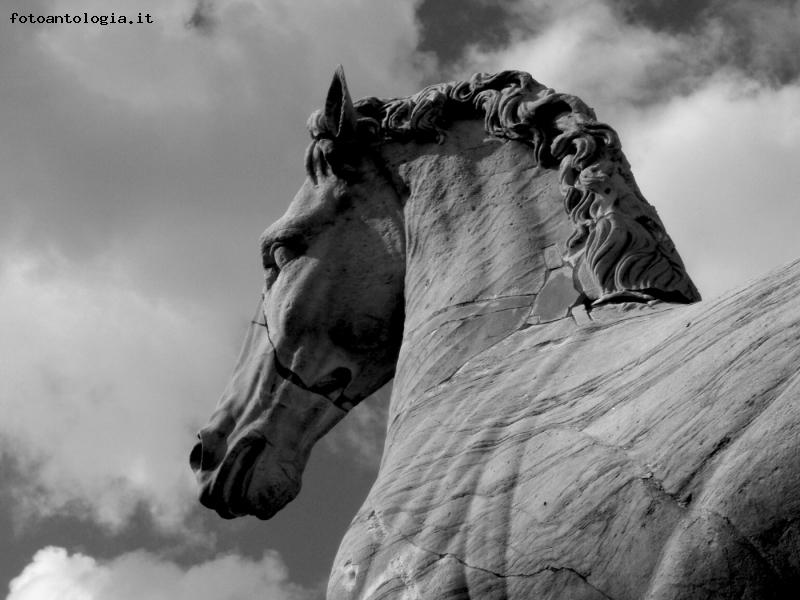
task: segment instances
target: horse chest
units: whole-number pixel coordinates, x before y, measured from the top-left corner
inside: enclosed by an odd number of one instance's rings
[[[345,539],[332,580],[332,598],[386,598],[475,597],[497,599],[541,597],[602,598],[592,582],[615,580],[618,597],[637,597],[657,560],[651,548],[664,545],[680,515],[676,505],[630,468],[630,461],[616,450],[605,447],[577,431],[554,429],[531,433],[528,424],[520,422],[499,432],[476,434],[464,445],[464,435],[443,436],[426,444],[408,439],[415,451],[397,464],[390,459]],[[635,576],[625,581],[617,575],[624,567]]]

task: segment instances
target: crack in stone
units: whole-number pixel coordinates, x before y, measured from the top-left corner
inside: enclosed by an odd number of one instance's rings
[[[527,307],[523,305],[524,306],[520,306],[501,308],[482,313],[477,313],[473,315],[469,315],[464,317],[456,318],[444,321],[438,325],[441,327],[450,323],[467,321],[480,318],[499,313],[514,310],[519,310]]]
[[[512,294],[499,296],[488,298],[482,298],[461,302],[455,303],[434,311],[430,314],[409,333],[414,334],[436,318],[450,311],[460,309],[468,306],[484,304],[492,304],[490,303],[517,298],[530,298],[535,301],[536,293],[529,293],[527,294]],[[524,308],[525,304],[514,308]]]
[[[532,578],[548,572],[555,573],[563,571],[569,572],[576,576],[585,584],[609,600],[614,600],[604,592],[593,585],[588,580],[589,575],[585,575],[570,567],[561,566],[547,565],[530,573],[500,573],[484,567],[475,566],[468,563],[463,559],[452,553],[443,553],[430,550],[419,546],[406,536],[400,535],[403,540],[420,550],[437,556],[439,560],[443,560],[447,558],[451,558],[466,568],[486,573],[498,578]]]
[[[460,372],[475,358],[489,351],[515,333],[536,325],[527,323],[529,315],[515,328],[499,339],[469,357],[449,375],[423,390],[421,394],[426,394],[437,387],[448,382]],[[618,320],[606,322],[599,321],[598,325],[603,329],[609,329],[623,322],[644,317],[648,317],[665,311],[661,310],[656,313],[650,312],[642,314],[631,314],[619,315]],[[461,321],[496,313],[524,308],[523,306],[500,309],[477,315],[468,316],[460,319],[454,319],[441,323],[443,324]],[[543,324],[548,325],[566,319],[571,319],[574,325],[579,326],[576,320],[570,313],[563,317]],[[547,345],[557,340],[548,340],[536,346]],[[467,305],[481,302],[475,301],[462,304]],[[525,296],[508,296],[502,298],[523,297]],[[587,315],[594,321],[588,311]],[[463,305],[453,305],[459,308]],[[558,341],[563,341],[561,337]]]
[[[414,594],[417,600],[424,600],[417,585],[411,574],[411,570],[399,555],[394,558],[388,564],[396,570],[405,588]],[[368,515],[368,519],[373,520],[377,523],[380,532],[385,540],[388,536],[388,528],[381,516],[377,508],[373,507],[372,512]],[[406,539],[401,534],[397,534],[403,539]],[[413,542],[408,541],[414,546]]]
[[[614,600],[613,598],[589,582],[588,578],[591,574],[584,574],[573,568],[564,566],[547,565],[530,573],[502,573],[483,567],[472,565],[455,554],[438,552],[421,546],[407,535],[393,529],[394,534],[401,540],[421,551],[436,556],[440,560],[451,558],[466,568],[486,573],[495,577],[504,579],[513,578],[532,578],[548,572],[552,573],[567,572],[577,577],[586,585],[608,600]],[[420,598],[420,593],[415,581],[411,576],[409,567],[400,558],[392,561],[392,565],[399,567],[399,575],[404,584],[408,588]],[[388,538],[390,529],[382,519],[377,509],[373,508],[368,518],[375,520],[384,539]]]
[[[607,443],[596,437],[581,429],[571,428],[568,427],[560,429],[577,432],[587,438],[592,444],[618,453],[635,469],[640,470],[643,474],[637,477],[644,485],[646,489],[656,492],[659,496],[663,496],[674,502],[679,508],[686,509],[690,501],[681,498],[681,494],[668,492],[664,487],[663,481],[655,477],[651,470],[647,470],[645,465],[641,465],[630,456],[623,446]]]
[[[423,396],[438,387],[447,383],[462,371],[472,360],[493,348],[504,341],[519,330],[521,328],[516,328],[506,334],[494,342],[492,344],[481,349],[474,354],[470,356],[459,366],[448,375],[422,391],[420,395]]]

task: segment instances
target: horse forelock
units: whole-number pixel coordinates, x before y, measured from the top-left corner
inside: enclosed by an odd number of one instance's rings
[[[306,154],[306,171],[313,180],[330,172],[345,178],[352,167],[347,159],[371,147],[394,141],[444,142],[451,121],[483,118],[485,131],[495,137],[517,140],[530,146],[536,162],[543,167],[557,168],[564,207],[574,226],[574,232],[566,242],[567,258],[572,262],[584,261],[590,270],[598,290],[596,299],[600,300],[633,291],[640,291],[657,298],[683,302],[692,302],[701,299],[655,210],[643,197],[637,187],[615,130],[597,121],[594,111],[576,96],[557,92],[539,83],[528,72],[504,71],[496,74],[477,73],[468,80],[433,84],[410,96],[388,99],[370,97],[354,102],[357,119],[354,139],[342,140],[337,138],[323,112],[318,110],[310,116],[307,126],[312,138]],[[612,183],[625,186],[624,194],[637,203],[635,218],[600,210],[609,200],[603,189],[610,189]]]

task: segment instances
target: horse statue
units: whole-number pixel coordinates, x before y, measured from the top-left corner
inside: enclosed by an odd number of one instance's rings
[[[314,444],[355,406],[394,377],[386,443],[377,479],[341,543],[328,585],[329,600],[440,600],[796,598],[800,575],[800,262],[715,301],[703,303],[661,221],[638,189],[617,137],[579,98],[544,87],[526,73],[512,71],[430,86],[407,98],[351,100],[341,67],[334,76],[324,108],[310,116],[305,181],[285,214],[261,238],[265,285],[234,374],[189,460],[199,482],[201,503],[227,518],[249,515],[269,519],[299,492],[302,472]]]

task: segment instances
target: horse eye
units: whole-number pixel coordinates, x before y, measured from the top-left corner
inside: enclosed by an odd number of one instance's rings
[[[286,265],[297,256],[297,253],[289,246],[284,243],[274,243],[270,248],[270,255],[273,265],[279,270],[283,269]]]

